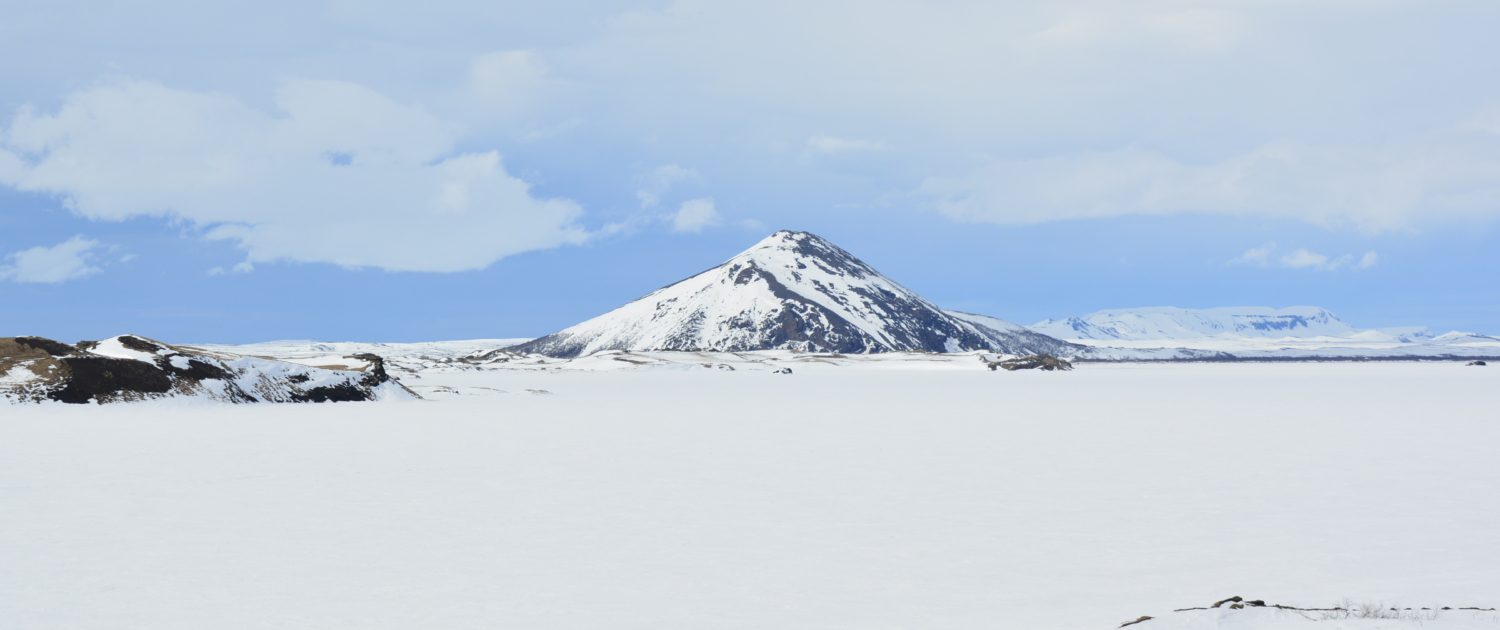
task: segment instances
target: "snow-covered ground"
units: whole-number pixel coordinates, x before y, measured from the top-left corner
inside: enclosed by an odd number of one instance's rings
[[[1391,610],[1384,608],[1370,611],[1370,616],[1359,610],[1348,612],[1301,611],[1266,608],[1231,610],[1219,609],[1174,613],[1129,627],[1150,630],[1207,630],[1214,629],[1273,630],[1487,630],[1500,626],[1500,615],[1493,610],[1476,611],[1460,610]]]
[[[1500,602],[1500,465],[1496,464],[1500,370],[1449,363],[1229,364],[1085,364],[1068,373],[988,372],[975,358],[881,359],[796,362],[793,374],[773,374],[771,363],[680,360],[645,369],[429,369],[406,384],[461,393],[430,401],[243,407],[172,400],[109,406],[24,405],[0,407],[0,626],[9,629],[470,628],[1108,628],[1150,614],[1137,630],[1221,628],[1500,628],[1496,614],[1452,611],[1433,619],[1316,621],[1282,610],[1170,612],[1237,594],[1289,605],[1326,606],[1348,600],[1399,606],[1492,606]]]

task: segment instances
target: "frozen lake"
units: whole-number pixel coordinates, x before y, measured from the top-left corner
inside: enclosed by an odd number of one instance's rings
[[[1084,365],[1069,373],[1015,373],[879,362],[866,366],[806,366],[787,376],[752,370],[514,371],[463,372],[411,382],[506,392],[419,402],[237,406],[169,402],[98,407],[0,406],[0,620],[6,629],[471,628],[1113,628],[1123,621],[1238,595],[1312,607],[1350,599],[1406,606],[1491,606],[1500,598],[1500,371],[1451,363]]]

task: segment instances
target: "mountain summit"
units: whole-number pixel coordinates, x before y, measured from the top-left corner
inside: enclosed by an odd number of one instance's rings
[[[518,351],[568,358],[608,350],[750,351],[775,349],[851,353],[903,351],[954,352],[988,350],[1008,353],[1065,352],[1075,347],[1002,320],[942,310],[825,239],[809,233],[783,230],[775,233],[718,266],[658,290],[610,312],[561,331],[514,347]]]

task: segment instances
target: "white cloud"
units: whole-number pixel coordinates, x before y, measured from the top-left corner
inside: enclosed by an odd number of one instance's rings
[[[1144,214],[1208,213],[1281,216],[1377,231],[1497,214],[1499,87],[1472,77],[1495,75],[1500,45],[1481,25],[1492,23],[1493,4],[1462,0],[1434,13],[1426,3],[1406,0],[1044,0],[864,3],[852,18],[847,4],[825,0],[682,0],[632,8],[612,3],[517,9],[506,3],[379,12],[347,7],[283,20],[198,9],[193,23],[237,28],[182,29],[146,20],[151,11],[91,8],[108,18],[67,29],[23,29],[0,41],[0,54],[46,58],[47,65],[16,72],[11,91],[51,101],[61,87],[96,81],[101,50],[123,67],[236,92],[231,104],[255,103],[246,140],[228,146],[257,146],[265,128],[306,113],[268,105],[250,88],[270,77],[319,72],[377,82],[384,94],[436,114],[437,161],[461,147],[517,146],[513,163],[548,164],[550,182],[623,181],[668,158],[712,169],[714,193],[722,203],[766,209],[768,222],[782,223],[808,208],[871,205],[916,189],[956,220],[1008,224]],[[243,49],[257,43],[245,19],[274,24],[278,43],[229,64],[200,54],[203,36]],[[663,209],[708,191],[669,194],[633,183],[613,202]],[[14,9],[13,23],[51,24],[67,17],[52,2]],[[803,159],[886,146],[879,161]],[[0,179],[19,180],[26,172],[0,141]],[[114,195],[145,196],[122,183],[77,205],[96,208]],[[1446,45],[1408,47],[1390,64],[1391,42],[1428,40],[1436,32]],[[175,200],[151,198],[153,213],[184,216]],[[149,51],[123,45],[143,35],[154,43]],[[228,223],[261,223],[224,209]],[[89,192],[70,181],[65,194]],[[1468,135],[1447,130],[1467,123]]]
[[[59,283],[87,276],[101,271],[93,262],[101,247],[97,241],[80,236],[75,236],[52,247],[39,246],[13,253],[5,257],[5,262],[0,264],[0,280],[24,283]]]
[[[24,165],[20,158],[12,154],[4,149],[3,136],[0,136],[0,184],[10,184],[18,180],[23,172]]]
[[[536,198],[527,183],[507,173],[497,152],[454,153],[459,134],[453,125],[355,84],[329,81],[288,81],[275,92],[276,113],[265,113],[222,94],[177,90],[146,82],[117,83],[74,93],[55,114],[20,113],[3,140],[22,163],[17,172],[0,172],[17,189],[61,194],[74,212],[91,219],[120,220],[140,216],[168,216],[204,228],[207,237],[234,240],[246,253],[248,263],[286,260],[412,271],[456,271],[482,268],[507,255],[582,241],[587,234],[573,222],[582,212],[572,201]]]
[[[1220,52],[1232,49],[1246,36],[1249,26],[1247,13],[1225,6],[1207,8],[1171,2],[1107,3],[1074,2],[1070,10],[1064,9],[1044,23],[1043,27],[1022,42],[1046,48],[1125,48],[1147,44],[1194,52]]]
[[[468,89],[482,107],[487,116],[510,118],[524,113],[549,97],[558,86],[556,80],[538,54],[529,50],[508,50],[481,54],[469,64]]]
[[[865,140],[843,138],[825,135],[814,135],[807,140],[807,148],[811,151],[823,154],[839,154],[878,151],[885,149],[884,143]]]
[[[1249,249],[1233,262],[1258,266],[1266,266],[1269,262],[1271,256],[1275,249],[1275,244],[1268,245]]]
[[[768,229],[765,223],[757,219],[749,218],[737,220],[735,223],[740,229],[755,233],[764,232]]]
[[[1309,268],[1332,270],[1342,266],[1342,261],[1347,260],[1347,256],[1336,259],[1331,259],[1326,255],[1305,249],[1298,249],[1283,256],[1279,260],[1281,266],[1294,269]]]
[[[254,265],[248,261],[243,261],[228,268],[217,266],[210,268],[207,273],[211,276],[217,276],[229,274],[244,274],[254,272]]]
[[[1469,130],[1492,134],[1500,135],[1500,107],[1485,110],[1479,113],[1471,119],[1466,127]]]
[[[720,223],[721,218],[712,199],[702,198],[683,202],[673,217],[672,226],[674,231],[680,233],[696,233]]]
[[[1472,50],[1495,51],[1461,17],[1477,18],[1480,4],[1468,3],[1441,17],[1442,25],[1472,44],[1468,51],[1424,49],[1396,64],[1365,64],[1394,42],[1416,35],[1414,17],[1425,14],[1419,3],[1390,0],[1230,0],[1209,3],[1193,0],[1041,0],[991,3],[869,3],[853,21],[842,4],[815,1],[795,3],[798,20],[785,20],[785,2],[678,2],[661,11],[635,11],[612,21],[601,38],[570,51],[558,69],[607,78],[611,110],[631,112],[631,123],[650,130],[650,143],[715,144],[814,154],[874,149],[874,137],[901,148],[900,159],[872,170],[867,181],[918,189],[957,220],[1009,224],[1146,214],[1205,213],[1284,216],[1377,232],[1500,214],[1500,145],[1452,132],[1468,111],[1494,106],[1496,90],[1465,80],[1492,66]],[[1328,20],[1358,20],[1358,26],[1330,34]],[[1448,67],[1469,70],[1438,78],[1423,68]],[[1412,96],[1441,85],[1443,98]],[[860,192],[873,199],[886,192],[872,184]],[[920,46],[891,46],[892,41],[921,42]],[[835,128],[839,135],[805,133]],[[776,40],[774,48],[749,44]]]
[[[1500,211],[1500,144],[1445,138],[1405,146],[1384,148],[1320,147],[1278,142],[1220,160],[1199,163],[1176,160],[1157,153],[1127,150],[1024,160],[996,160],[960,176],[928,178],[919,189],[947,216],[963,221],[1005,224],[1030,224],[1057,220],[1189,213],[1284,216],[1326,226],[1349,225],[1368,232],[1399,230],[1423,222],[1491,216]]]
[[[674,164],[664,164],[637,178],[639,187],[635,194],[642,208],[650,208],[659,205],[663,196],[678,184],[698,180],[700,176],[697,171]]]
[[[1263,267],[1275,267],[1291,269],[1310,269],[1324,271],[1336,271],[1345,269],[1362,270],[1375,266],[1379,260],[1375,251],[1368,251],[1357,259],[1351,254],[1332,256],[1304,248],[1299,248],[1276,257],[1277,244],[1271,243],[1266,245],[1249,249],[1230,262],[1236,264]]]

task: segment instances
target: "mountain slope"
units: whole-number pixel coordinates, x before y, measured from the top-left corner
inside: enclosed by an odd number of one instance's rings
[[[970,317],[945,312],[828,241],[806,232],[779,231],[720,265],[656,291],[608,313],[553,334],[516,346],[512,350],[561,357],[572,357],[610,350],[745,351],[775,349],[851,353],[902,351],[953,352],[987,350],[1010,353],[1054,352],[1069,347],[1056,339],[1010,330],[997,330]]]
[[[950,316],[985,330],[996,346],[1015,349],[1010,353],[1017,354],[1031,354],[1038,353],[1073,356],[1078,355],[1086,349],[1009,321],[990,316],[950,310],[944,312]]]

